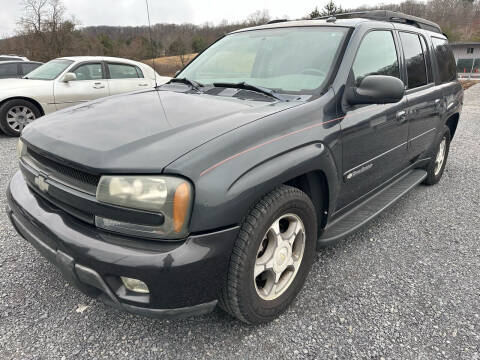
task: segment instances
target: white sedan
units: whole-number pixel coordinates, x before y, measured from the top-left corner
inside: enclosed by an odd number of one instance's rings
[[[52,60],[34,70],[21,79],[0,79],[0,129],[6,134],[12,136],[18,136],[27,124],[39,117],[58,110],[84,102],[107,96],[144,89],[153,88],[156,80],[157,84],[163,84],[171,78],[157,75],[150,66],[142,63],[125,59],[109,57],[65,57]]]

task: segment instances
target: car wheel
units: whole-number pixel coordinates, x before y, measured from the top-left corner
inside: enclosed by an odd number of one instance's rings
[[[21,133],[24,127],[36,119],[41,116],[39,109],[29,101],[20,99],[15,99],[5,102],[0,108],[0,128],[6,135],[13,136],[20,136]]]
[[[451,139],[450,132],[449,128],[445,125],[443,135],[441,139],[437,145],[435,154],[430,161],[427,167],[427,176],[425,180],[424,179],[424,184],[428,185],[432,185],[437,183],[441,178],[443,174],[446,164],[449,152],[450,143]]]
[[[297,188],[283,185],[263,197],[263,198],[252,207],[242,224],[231,255],[227,279],[220,298],[220,306],[229,313],[246,323],[257,324],[268,322],[279,316],[293,300],[302,288],[315,257],[317,234],[317,225],[315,209],[309,197]]]

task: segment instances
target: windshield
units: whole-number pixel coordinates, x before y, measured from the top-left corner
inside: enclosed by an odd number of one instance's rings
[[[56,59],[58,60],[52,60],[42,65],[31,72],[25,77],[29,79],[40,80],[53,80],[63,72],[67,67],[74,62],[70,60]]]
[[[200,55],[179,74],[177,78],[187,78],[206,85],[216,83],[234,83],[245,82],[249,84],[287,93],[310,93],[322,86],[327,79],[347,33],[349,29],[337,27],[294,27],[248,31],[231,34],[218,41]]]

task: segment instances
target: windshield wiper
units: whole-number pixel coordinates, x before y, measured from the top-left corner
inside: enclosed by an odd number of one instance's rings
[[[175,83],[182,83],[188,85],[189,85],[194,89],[200,92],[202,92],[200,88],[204,86],[204,85],[194,80],[189,79],[185,77],[183,78],[173,78],[166,84]]]
[[[233,83],[223,82],[219,82],[212,84],[216,87],[235,88],[248,90],[260,93],[276,99],[279,100],[283,100],[278,96],[274,90],[267,88],[246,83],[246,82]]]

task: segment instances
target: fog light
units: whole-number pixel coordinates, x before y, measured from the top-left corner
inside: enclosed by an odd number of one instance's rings
[[[148,286],[145,283],[140,280],[132,278],[124,277],[120,277],[123,283],[127,289],[134,292],[148,294],[149,292]]]

